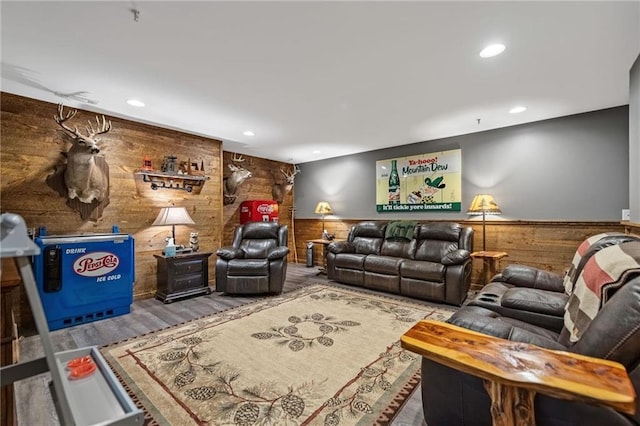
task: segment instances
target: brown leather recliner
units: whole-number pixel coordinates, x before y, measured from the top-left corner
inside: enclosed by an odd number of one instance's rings
[[[563,326],[563,317],[570,292],[565,289],[565,285],[572,286],[587,262],[594,254],[606,247],[630,241],[640,241],[639,237],[622,233],[612,232],[595,235],[585,240],[578,248],[574,256],[571,268],[564,277],[558,274],[529,266],[516,264],[508,265],[487,284],[478,293],[468,304],[489,309],[502,315],[520,320],[559,332]]]
[[[217,250],[216,275],[216,290],[224,293],[233,294],[282,293],[286,275],[288,247],[288,226],[270,222],[250,222],[235,228],[232,246],[223,247]]]
[[[566,326],[559,332],[518,320],[478,306],[464,306],[446,322],[475,331],[513,341],[528,343],[549,349],[566,351],[618,362],[626,368],[637,395],[640,390],[640,267],[636,266],[626,269],[620,280],[613,285],[604,286],[609,290],[608,298],[592,319],[577,341],[573,342],[569,339],[570,333]],[[428,426],[483,426],[491,424],[490,399],[481,379],[423,358],[422,365],[422,390],[423,410]],[[537,426],[560,425],[592,426],[640,425],[640,402],[636,399],[636,414],[632,416],[620,413],[612,409],[586,403],[556,399],[538,393],[535,398],[535,417]],[[617,259],[627,256],[635,262],[640,264],[640,241],[630,241],[619,245],[603,248],[602,255]],[[593,274],[583,273],[582,278],[588,286],[593,286],[594,281]],[[597,263],[600,258],[593,256],[588,262]],[[595,267],[587,264],[583,270]],[[619,257],[619,251],[623,251],[624,255]]]

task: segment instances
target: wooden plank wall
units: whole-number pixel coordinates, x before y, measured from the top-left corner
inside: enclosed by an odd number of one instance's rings
[[[104,232],[111,232],[113,224],[117,224],[121,232],[133,234],[136,246],[136,280],[134,291],[134,298],[152,297],[156,289],[156,261],[153,255],[159,253],[165,244],[165,238],[171,232],[169,227],[151,227],[161,207],[170,205],[185,206],[196,224],[192,227],[176,226],[176,240],[188,246],[189,232],[198,230],[201,251],[213,251],[220,246],[222,231],[222,145],[220,141],[160,128],[112,117],[112,130],[102,136],[101,146],[110,170],[110,203],[97,221],[83,221],[78,213],[66,205],[66,200],[45,183],[46,178],[62,160],[61,152],[69,147],[64,131],[52,120],[57,108],[54,104],[2,93],[1,104],[1,118],[2,144],[0,150],[2,177],[0,192],[1,212],[14,212],[23,216],[29,227],[46,226],[50,235]],[[210,177],[198,195],[171,189],[151,190],[150,186],[134,178],[134,171],[140,167],[144,156],[150,156],[155,170],[160,168],[163,156],[176,155],[180,161],[188,159],[204,163],[206,175]],[[87,120],[94,120],[95,113],[79,110],[69,125],[83,129]],[[210,265],[213,269],[215,259],[211,258]]]
[[[291,170],[293,166],[289,164],[250,156],[242,155],[244,161],[240,165],[252,172],[252,177],[247,179],[239,188],[235,202],[224,206],[224,223],[222,240],[224,245],[230,245],[233,239],[233,233],[236,227],[240,222],[240,207],[242,202],[250,200],[272,200],[272,185],[276,183],[282,183],[284,177],[280,170]],[[293,247],[294,235],[292,231],[292,213],[294,188],[283,198],[283,203],[279,205],[279,223],[289,226],[289,246]],[[231,172],[228,167],[235,153],[224,151],[223,155],[224,169],[224,176],[229,176]],[[294,259],[293,255],[290,259]]]
[[[486,221],[486,240],[487,250],[506,251],[509,255],[501,261],[501,267],[514,263],[523,264],[562,274],[569,265],[579,244],[589,236],[604,232],[624,232],[624,226],[619,222],[562,222],[540,221]],[[306,263],[306,245],[309,240],[320,238],[322,233],[321,219],[296,219],[296,237],[300,263]],[[328,232],[335,234],[336,239],[347,239],[350,227],[361,221],[353,220],[325,219],[325,226]],[[477,221],[458,221],[465,226],[471,226],[474,230],[474,250],[482,250],[482,223]],[[474,260],[472,282],[479,282],[482,269],[481,260]],[[322,247],[317,244],[314,248],[315,265],[322,265]]]
[[[231,172],[228,168],[233,152],[224,152],[220,141],[111,117],[112,130],[102,136],[101,147],[110,171],[110,202],[97,221],[82,221],[79,213],[65,205],[67,201],[45,183],[46,179],[63,160],[61,151],[66,151],[70,145],[64,131],[53,120],[57,105],[11,94],[1,93],[1,121],[2,143],[0,147],[0,162],[2,173],[0,192],[0,208],[2,212],[14,212],[23,216],[29,227],[47,226],[49,235],[110,232],[113,224],[117,224],[121,232],[133,234],[136,245],[136,282],[133,295],[136,299],[152,297],[156,290],[156,260],[152,255],[161,252],[171,228],[151,226],[162,206],[186,206],[196,225],[192,226],[176,226],[176,243],[188,245],[190,231],[199,232],[200,250],[214,252],[223,245],[231,242],[233,230],[239,222],[239,206],[242,201],[253,199],[271,199],[272,184],[282,182],[281,168],[292,168],[290,164],[246,156],[246,165],[254,175],[241,186],[236,203],[223,207],[222,196],[222,179]],[[172,189],[153,189],[133,172],[142,166],[143,157],[150,156],[154,169],[160,169],[164,156],[175,155],[181,161],[204,163],[205,174],[209,177],[199,194]],[[293,205],[292,191],[285,198],[280,210],[280,220],[291,227],[291,209]],[[95,120],[95,113],[79,110],[77,115],[68,123],[83,130],[86,120]],[[210,285],[215,286],[215,254],[209,258]],[[29,312],[23,293],[21,306],[23,311]]]

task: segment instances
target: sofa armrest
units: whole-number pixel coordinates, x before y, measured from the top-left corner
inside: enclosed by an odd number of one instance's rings
[[[492,400],[492,412],[495,424],[533,424],[534,398],[536,392],[560,398],[587,402],[609,407],[628,414],[634,414],[636,408],[634,387],[623,365],[616,362],[563,351],[549,350],[530,344],[506,340],[438,321],[422,320],[400,337],[402,347],[446,366],[483,379],[487,382],[486,386]],[[495,422],[498,418],[512,420],[505,422]]]
[[[519,265],[513,264],[505,267],[500,274],[493,278],[492,281],[498,281],[520,287],[526,287],[550,291],[560,292],[564,292],[563,278],[559,275],[555,273],[524,265]]]
[[[344,253],[355,253],[355,245],[348,241],[335,241],[330,243],[327,247],[328,251],[335,254]]]
[[[470,251],[463,249],[458,249],[452,252],[451,252],[446,255],[441,259],[441,263],[446,266],[464,264],[470,257]]]
[[[225,260],[240,259],[244,258],[245,254],[243,250],[230,246],[222,247],[217,250],[216,253],[217,256]]]
[[[267,257],[270,260],[279,259],[285,257],[289,252],[289,248],[285,246],[278,246],[273,248],[268,252]]]

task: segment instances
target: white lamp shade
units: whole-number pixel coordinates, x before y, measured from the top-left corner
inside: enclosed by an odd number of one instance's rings
[[[166,207],[162,208],[152,225],[154,226],[175,225],[195,225],[195,223],[190,216],[187,211],[185,207]]]

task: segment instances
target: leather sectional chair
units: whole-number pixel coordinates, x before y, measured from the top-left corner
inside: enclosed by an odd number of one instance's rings
[[[572,321],[568,321],[559,332],[517,319],[477,306],[464,306],[446,322],[472,330],[516,342],[530,343],[548,349],[566,351],[620,363],[625,367],[637,394],[640,390],[640,241],[631,241],[603,248],[587,261],[580,276],[582,289],[602,286],[601,305],[576,340],[571,338]],[[424,358],[422,364],[422,396],[425,419],[429,426],[483,426],[491,424],[490,399],[481,379]],[[636,397],[636,414],[632,416],[593,404],[558,399],[538,393],[534,400],[536,424],[540,426],[557,425],[601,426],[630,425],[640,426],[640,404]],[[606,275],[599,274],[603,258],[607,259],[609,271],[619,268],[618,278],[602,285]],[[581,297],[574,293],[569,302],[569,307]],[[564,314],[569,316],[570,307]],[[523,374],[527,372],[523,365]]]
[[[410,238],[393,236],[388,231],[389,222],[361,222],[351,228],[347,240],[334,242],[327,247],[327,273],[330,280],[376,290],[380,290],[416,298],[460,306],[465,299],[470,286],[472,262],[470,254],[473,249],[473,229],[449,222],[417,223],[409,234]]]
[[[270,222],[249,222],[243,225],[239,225],[235,230],[232,246],[223,247],[217,250],[216,273],[216,290],[224,293],[233,294],[282,293],[286,275],[288,247],[288,226]]]
[[[468,304],[472,306],[483,307],[496,312],[503,316],[519,319],[558,332],[563,328],[563,322],[564,310],[570,295],[570,291],[587,261],[596,253],[606,247],[630,241],[640,241],[639,237],[622,233],[613,232],[595,235],[585,240],[578,248],[573,258],[572,265],[564,276],[551,272],[528,266],[514,264],[506,266],[501,273],[492,278],[491,282],[484,286]]]

